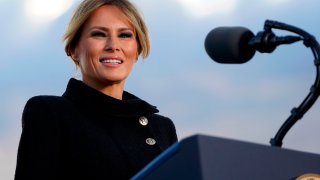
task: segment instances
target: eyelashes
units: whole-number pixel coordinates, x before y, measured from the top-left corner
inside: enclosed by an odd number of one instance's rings
[[[103,38],[109,36],[104,32],[98,31],[94,31],[90,33],[91,37]],[[118,34],[118,37],[122,39],[129,39],[133,38],[133,34],[130,32],[122,32]]]
[[[123,38],[132,38],[133,36],[133,34],[131,33],[120,33],[118,37]]]
[[[91,36],[94,37],[106,37],[105,33],[98,31],[93,31],[92,33],[91,31]]]

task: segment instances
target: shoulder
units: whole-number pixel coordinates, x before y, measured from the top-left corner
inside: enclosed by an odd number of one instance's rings
[[[26,104],[25,106],[25,110],[24,111],[35,108],[38,110],[52,108],[56,109],[60,108],[64,108],[66,106],[70,106],[71,104],[66,98],[59,96],[55,96],[43,95],[41,96],[35,96],[29,99]]]
[[[174,128],[174,124],[173,121],[169,118],[165,116],[158,114],[151,114],[149,118],[151,119],[151,123],[156,124],[154,125],[169,126],[173,126]]]
[[[40,113],[44,111],[49,111],[47,110],[54,108],[52,109],[62,108],[68,104],[66,99],[62,97],[58,96],[46,96],[42,95],[44,96],[35,96],[29,99],[26,104],[24,109],[24,113],[28,113],[29,112],[33,113],[37,112]]]
[[[70,105],[66,99],[60,96],[47,96],[41,95],[43,96],[35,96],[31,98],[27,101],[23,111],[22,118],[22,124],[23,128],[26,124],[33,122],[33,123],[37,123],[38,121],[42,121],[51,119],[58,114],[60,114],[66,110]]]
[[[32,114],[36,112],[40,113],[46,110],[47,109],[49,104],[51,104],[51,102],[55,100],[52,99],[56,99],[56,96],[35,96],[31,98],[27,101],[27,102],[24,108],[23,115],[24,116],[30,114]]]
[[[150,125],[155,136],[162,140],[164,145],[165,144],[168,147],[177,141],[177,137],[176,130],[175,126],[173,122],[170,118],[158,114],[154,114],[148,117],[150,120]]]
[[[40,95],[42,96],[36,96],[32,97],[27,101],[26,106],[31,105],[49,105],[53,103],[53,104],[57,103],[61,103],[66,101],[65,98],[64,98],[60,96],[44,95]]]

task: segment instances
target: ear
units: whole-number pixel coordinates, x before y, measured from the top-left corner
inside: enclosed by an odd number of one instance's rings
[[[70,55],[73,61],[78,65],[79,63],[79,58],[76,48],[74,48],[73,50],[72,48],[71,54],[72,55]]]

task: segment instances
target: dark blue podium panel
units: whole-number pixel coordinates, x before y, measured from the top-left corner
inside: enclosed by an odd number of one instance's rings
[[[320,174],[320,155],[275,147],[239,141],[202,135],[194,135],[175,144],[164,152],[149,164],[145,168],[132,178],[134,180],[163,180],[178,179],[207,180],[240,180],[288,180],[295,179],[301,175],[311,173]]]

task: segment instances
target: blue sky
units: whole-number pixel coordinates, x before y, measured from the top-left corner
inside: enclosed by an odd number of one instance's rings
[[[132,0],[142,12],[151,31],[152,51],[150,57],[137,63],[132,75],[127,82],[126,90],[131,92],[157,106],[163,115],[168,116],[175,122],[179,139],[195,134],[204,134],[241,140],[267,145],[285,119],[290,115],[290,110],[302,102],[315,78],[315,69],[311,52],[300,43],[278,47],[273,54],[256,54],[252,60],[243,65],[231,65],[217,64],[208,57],[204,49],[204,40],[208,32],[217,26],[244,26],[256,33],[262,29],[265,19],[272,19],[299,27],[314,35],[319,41],[320,35],[320,3],[315,0],[296,1],[290,0],[227,0],[222,3],[217,0],[164,0],[160,1]],[[31,97],[37,95],[61,95],[64,91],[69,78],[74,77],[81,78],[70,59],[64,54],[62,36],[72,12],[79,1],[57,0],[0,0],[0,7],[2,27],[0,31],[1,40],[0,77],[0,180],[13,179],[18,144],[21,131],[21,114],[26,101]],[[316,140],[320,135],[320,104],[319,100],[289,132],[284,140],[284,147],[301,151],[320,153],[320,143]],[[46,2],[47,7],[36,6],[41,2]],[[275,31],[276,34],[287,34],[282,31]]]

